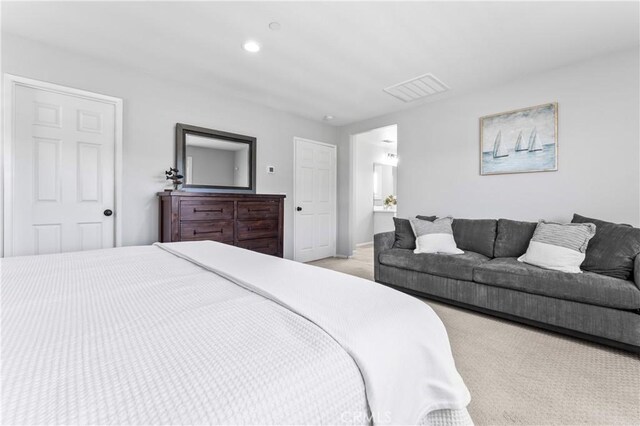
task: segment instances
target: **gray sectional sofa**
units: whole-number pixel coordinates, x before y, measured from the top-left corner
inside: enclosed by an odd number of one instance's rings
[[[400,233],[390,232],[378,234],[374,236],[375,281],[406,292],[556,331],[634,352],[640,352],[640,254],[628,259],[626,272],[613,274],[627,279],[591,272],[572,274],[544,269],[516,261],[526,251],[536,223],[507,220],[481,220],[455,219],[452,226],[456,245],[466,252],[460,255],[414,254]],[[639,230],[631,227],[625,228],[616,225],[613,244],[620,240],[620,232],[634,232],[631,242],[608,247],[601,241],[596,241],[590,254],[591,245],[587,249],[587,260],[607,261],[606,256],[614,255],[613,251],[637,251]]]

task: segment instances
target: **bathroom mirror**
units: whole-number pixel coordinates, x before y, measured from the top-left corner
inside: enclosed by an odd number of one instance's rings
[[[374,206],[382,206],[385,198],[391,195],[397,195],[397,167],[392,165],[379,163],[374,163],[373,168]]]
[[[176,164],[184,178],[183,189],[206,190],[214,192],[255,193],[256,138],[248,136],[236,134],[178,123],[176,127]]]

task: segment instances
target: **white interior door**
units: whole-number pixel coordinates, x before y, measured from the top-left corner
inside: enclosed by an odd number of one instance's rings
[[[334,256],[336,243],[336,146],[297,138],[294,141],[295,146],[294,219],[294,259],[303,262]]]
[[[13,99],[10,116],[12,131],[10,146],[10,168],[5,175],[5,212],[4,225],[5,254],[13,256],[54,253],[115,247],[115,192],[116,104],[33,86],[16,84],[13,88]]]

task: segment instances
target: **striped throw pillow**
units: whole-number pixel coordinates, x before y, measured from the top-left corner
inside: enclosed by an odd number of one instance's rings
[[[430,253],[453,254],[461,254],[465,252],[457,248],[453,235],[452,228],[453,217],[436,218],[433,222],[419,219],[410,219],[411,226],[416,237],[416,248],[413,253]]]
[[[588,241],[595,235],[596,227],[593,223],[567,224],[560,224],[541,220],[538,224],[531,239],[526,253],[518,258],[518,261],[548,269],[571,273],[582,273],[580,266],[584,260]]]

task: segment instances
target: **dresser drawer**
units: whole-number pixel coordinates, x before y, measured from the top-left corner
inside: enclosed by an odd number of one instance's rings
[[[234,239],[234,225],[233,221],[211,221],[207,222],[187,221],[180,222],[180,241],[211,240],[221,242],[232,242]]]
[[[160,241],[168,242],[210,240],[268,254],[283,257],[283,226],[284,222],[283,211],[284,195],[217,193],[178,191],[163,191],[158,194],[160,198]]]
[[[220,201],[220,202],[201,200],[184,200],[180,202],[180,217],[181,221],[188,220],[214,220],[227,219],[232,220],[234,217],[234,205],[233,201]]]
[[[238,220],[237,223],[238,240],[244,240],[271,237],[278,237],[278,219],[267,219],[265,220]]]
[[[258,239],[242,241],[238,242],[237,246],[243,248],[262,253],[272,255],[276,255],[278,252],[278,238],[264,238],[262,239]]]
[[[238,219],[259,219],[272,217],[277,218],[279,215],[279,201],[238,201]]]

